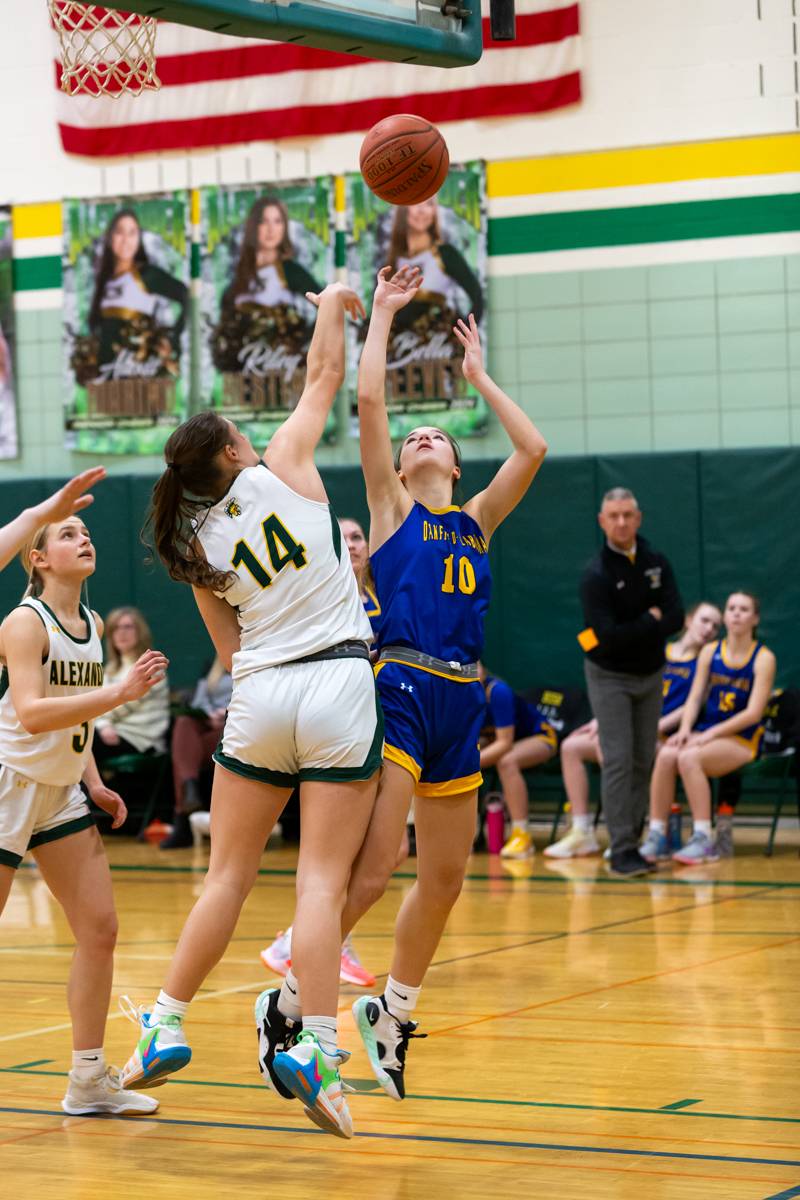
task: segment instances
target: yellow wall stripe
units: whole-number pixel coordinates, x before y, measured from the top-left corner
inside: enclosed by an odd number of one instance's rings
[[[689,180],[797,172],[800,168],[800,133],[597,152],[532,159],[491,162],[487,164],[487,192],[489,197],[499,197]]]
[[[62,217],[62,206],[60,202],[48,202],[50,203],[15,205],[12,209],[12,226],[14,239],[34,238],[60,236],[63,230]]]
[[[335,212],[346,212],[346,182],[344,176],[339,175],[335,177]]]
[[[201,219],[201,212],[200,193],[199,189],[193,188],[190,193],[191,209],[191,215],[190,219],[192,224],[196,227],[200,225]]]

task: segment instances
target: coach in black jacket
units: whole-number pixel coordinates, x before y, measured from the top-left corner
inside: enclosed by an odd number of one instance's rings
[[[649,781],[654,757],[662,698],[662,679],[666,639],[682,627],[683,606],[669,561],[637,534],[643,516],[630,490],[614,488],[605,494],[598,520],[607,540],[604,547],[583,573],[580,590],[586,628],[578,638],[587,655],[585,666],[588,693],[596,719],[603,759],[602,778],[603,807],[611,844],[610,872],[625,876],[643,874],[650,869],[638,851],[638,843],[647,810]]]

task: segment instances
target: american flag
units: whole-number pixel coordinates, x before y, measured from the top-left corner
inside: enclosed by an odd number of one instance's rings
[[[579,4],[565,0],[517,0],[517,37],[514,42],[492,43],[484,0],[484,54],[475,66],[448,69],[383,62],[283,43],[232,37],[168,23],[158,23],[156,71],[162,83],[161,91],[107,98],[60,96],[59,128],[65,151],[89,157],[126,156],[360,131],[396,112],[419,112],[437,123],[534,114],[576,103],[582,95],[579,68]],[[56,87],[60,81],[60,64],[56,60]]]

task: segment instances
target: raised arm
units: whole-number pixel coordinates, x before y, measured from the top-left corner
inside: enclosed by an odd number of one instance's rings
[[[363,304],[354,291],[337,282],[325,288],[321,294],[307,293],[307,298],[318,307],[319,312],[307,360],[306,386],[295,409],[272,438],[264,454],[264,462],[280,479],[310,499],[326,500],[325,492],[314,462],[314,452],[323,433],[337,392],[345,378],[344,313],[348,312],[352,317],[365,316]]]
[[[503,464],[487,487],[468,501],[463,510],[475,519],[488,540],[501,523],[520,502],[530,486],[547,452],[547,443],[537,428],[517,404],[497,386],[485,370],[478,329],[474,315],[470,314],[469,325],[460,319],[453,331],[465,350],[463,372],[465,377],[478,391],[499,419],[513,446],[513,453]]]
[[[388,266],[379,272],[368,331],[359,366],[358,381],[358,402],[360,449],[370,515],[370,549],[374,551],[400,526],[412,507],[412,502],[395,471],[385,398],[385,382],[387,347],[394,315],[416,295],[422,280],[418,268],[401,268],[393,277]]]
[[[93,485],[106,477],[105,467],[97,466],[85,471],[70,480],[66,485],[37,505],[25,510],[16,518],[0,529],[0,570],[6,566],[35,532],[45,524],[64,520],[89,506],[93,501],[93,496],[87,493]]]

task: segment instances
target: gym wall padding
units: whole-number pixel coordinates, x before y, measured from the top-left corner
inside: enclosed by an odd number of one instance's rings
[[[800,448],[768,450],[695,452],[607,457],[555,458],[545,462],[529,494],[491,541],[494,588],[487,628],[485,662],[515,686],[582,684],[582,655],[575,638],[582,625],[577,584],[584,565],[602,543],[596,517],[603,493],[612,486],[628,486],[636,493],[644,514],[642,533],[672,561],[685,603],[707,598],[721,605],[731,590],[746,587],[762,600],[761,635],[777,654],[779,684],[800,684],[800,639],[796,636],[800,608]],[[145,565],[146,552],[138,537],[153,480],[141,476],[111,477],[96,489],[96,504],[85,514],[98,550],[98,571],[89,584],[89,601],[102,615],[119,603],[140,606],[152,626],[156,643],[171,657],[170,680],[175,687],[190,686],[212,653],[188,587],[170,582],[160,564]],[[323,473],[335,511],[367,521],[363,477],[356,467],[337,467]],[[0,484],[0,524],[50,492],[53,483],[24,480]],[[462,490],[465,497],[486,486],[500,461],[465,462]],[[18,601],[25,583],[21,569],[12,563],[0,578],[0,611],[6,612]]]

